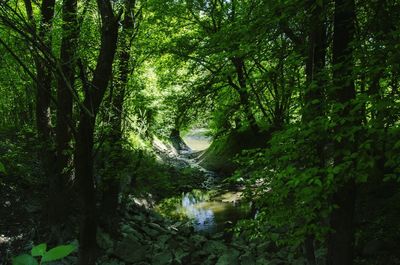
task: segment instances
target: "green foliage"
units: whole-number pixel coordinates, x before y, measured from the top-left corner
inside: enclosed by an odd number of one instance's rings
[[[76,248],[76,246],[72,245],[62,245],[53,248],[41,255],[42,257],[41,261],[42,263],[47,262],[58,260],[59,260],[71,254]]]
[[[336,32],[334,23],[335,1],[291,1],[233,0],[229,1],[177,0],[134,1],[140,7],[133,11],[136,28],[120,36],[117,54],[114,60],[110,87],[95,123],[95,158],[96,192],[107,192],[109,180],[117,180],[123,195],[153,195],[155,200],[161,200],[160,212],[172,212],[179,200],[177,196],[198,186],[204,181],[203,175],[194,169],[171,165],[154,153],[151,145],[155,135],[167,138],[173,129],[185,130],[192,125],[207,126],[217,140],[202,158],[203,164],[217,170],[234,168],[227,161],[243,149],[256,148],[241,154],[238,159],[238,170],[231,179],[232,183],[246,186],[245,194],[258,213],[255,219],[244,221],[238,229],[238,233],[246,232],[250,238],[260,238],[298,254],[306,236],[312,235],[322,246],[330,230],[328,223],[334,205],[332,196],[346,184],[355,181],[360,197],[392,196],[383,205],[397,196],[400,179],[400,122],[399,39],[400,1],[357,1],[355,13],[357,28],[351,48],[352,69],[346,69],[342,77],[336,73],[347,64],[345,58],[339,58],[340,62],[333,62],[336,49],[333,44]],[[51,138],[61,136],[51,123],[66,123],[76,135],[82,100],[92,89],[87,87],[93,75],[99,53],[101,23],[95,1],[77,1],[80,30],[74,56],[65,62],[60,57],[62,36],[74,29],[62,23],[64,1],[56,1],[54,19],[43,34],[35,30],[42,28],[40,5],[33,1],[32,20],[23,4],[31,1],[0,1],[0,64],[4,66],[0,70],[0,164],[1,185],[13,191],[22,187],[48,195],[49,179],[44,177],[44,172],[52,170],[43,167],[41,150],[46,146],[59,163],[60,151],[50,138],[48,143],[39,142],[34,122],[40,121],[40,111],[35,109],[41,95],[37,78],[41,73],[37,63],[44,59],[44,68],[49,67],[50,102],[45,112]],[[41,257],[41,263],[57,259],[74,250],[66,245],[46,251],[46,244],[41,244],[32,249],[31,255],[22,255],[14,259],[14,264],[38,264],[34,257]],[[377,236],[385,238],[384,228],[399,222],[388,211],[372,217],[368,227],[372,232],[357,230],[357,244]],[[71,117],[58,117],[60,104],[56,85],[67,76],[76,77],[71,87],[74,100]],[[119,80],[123,52],[129,54],[126,80]],[[114,9],[121,9],[122,19],[131,13],[123,9],[123,1],[111,1]],[[119,83],[125,83],[119,106],[115,106]],[[116,129],[113,122],[119,114],[122,135],[113,135]],[[64,152],[71,152],[76,141],[76,137],[67,143]],[[354,91],[337,92],[354,82]],[[262,140],[248,132],[250,128],[255,131],[259,129]],[[218,263],[228,263],[229,256],[223,255]],[[71,162],[63,169],[73,173]],[[59,73],[71,65],[71,73]],[[295,258],[289,257],[285,263],[294,264]],[[322,23],[321,32],[317,29],[319,19]],[[182,218],[181,213],[174,212],[175,218]],[[79,65],[69,64],[79,59]],[[59,188],[51,186],[50,193]],[[369,219],[358,215],[359,220]],[[395,228],[390,233],[397,236]],[[125,27],[118,30],[123,34]]]
[[[22,130],[16,131],[9,129],[0,129],[0,136],[2,139],[0,142],[0,160],[4,168],[0,165],[5,171],[1,172],[6,175],[13,178],[13,182],[23,184],[28,186],[31,185],[35,186],[43,183],[43,169],[38,161],[37,150],[41,144],[35,138],[31,128],[25,126]]]
[[[76,246],[71,244],[67,245],[61,245],[53,248],[47,251],[47,243],[43,243],[33,247],[31,250],[31,255],[25,254],[20,255],[12,259],[12,265],[37,265],[44,264],[48,263],[52,261],[60,260],[66,257],[76,250]],[[40,261],[39,263],[34,257],[40,257]]]
[[[135,192],[145,194],[152,194],[156,200],[162,199],[180,194],[185,191],[189,191],[197,187],[199,187],[204,180],[204,175],[196,169],[187,168],[177,169],[173,166],[163,164],[150,154],[146,154],[142,161],[141,165],[137,170],[135,174],[136,178],[136,187]]]
[[[31,255],[34,257],[41,256],[39,257],[43,257],[46,252],[47,248],[47,244],[45,243],[43,243],[33,247],[31,251]]]
[[[1,161],[0,164],[0,173],[5,174],[6,174],[6,169],[3,163]]]
[[[175,197],[167,198],[163,200],[158,204],[156,208],[157,212],[166,217],[170,218],[174,220],[186,220],[187,218],[186,213],[180,210],[181,202],[182,199],[180,195]]]
[[[319,220],[327,218],[330,210],[328,200],[333,191],[333,187],[328,178],[323,177],[326,170],[317,166],[318,158],[313,150],[313,141],[318,141],[318,135],[312,135],[314,131],[301,130],[301,124],[296,124],[281,132],[275,133],[269,143],[269,148],[245,152],[240,159],[241,167],[236,173],[234,178],[245,182],[247,187],[246,195],[255,205],[260,212],[254,221],[257,225],[253,226],[255,237],[266,237],[278,244],[284,244],[299,245],[307,234],[311,233],[321,240],[328,230],[326,226],[320,224]],[[283,234],[277,231],[285,231]]]
[[[18,256],[14,258],[13,257],[12,264],[15,265],[37,265],[39,264],[36,259],[31,256],[27,254],[23,254],[23,255]]]

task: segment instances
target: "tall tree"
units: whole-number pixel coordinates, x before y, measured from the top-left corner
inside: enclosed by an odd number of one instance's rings
[[[353,46],[355,27],[355,5],[354,0],[335,0],[333,44],[333,77],[332,100],[340,109],[333,114],[335,119],[340,119],[342,123],[334,128],[334,165],[345,168],[342,172],[342,178],[336,182],[338,186],[332,197],[332,203],[337,206],[332,210],[330,221],[330,225],[333,231],[329,236],[328,243],[328,265],[334,265],[340,264],[349,265],[353,264],[354,248],[354,218],[356,191],[354,169],[344,167],[344,158],[356,151],[355,137],[348,136],[349,132],[355,132],[354,128],[360,125],[357,115],[354,110],[354,102],[356,95],[353,73]]]
[[[76,176],[78,180],[82,202],[82,219],[80,227],[79,246],[79,265],[94,265],[96,258],[96,236],[97,226],[96,203],[96,194],[93,170],[93,152],[95,121],[102,101],[111,77],[112,67],[117,46],[118,37],[119,15],[114,14],[112,4],[110,0],[97,0],[97,4],[101,20],[101,38],[100,49],[92,79],[89,83],[81,72],[82,81],[85,85],[85,95],[79,118],[79,123],[77,131],[74,162]]]
[[[52,144],[50,139],[52,139],[51,111],[50,110],[51,96],[52,74],[51,68],[47,62],[39,54],[35,54],[34,57],[36,69],[36,125],[39,139],[43,145],[42,149],[43,153],[42,157],[45,171],[48,178],[50,178],[51,173],[51,169],[53,165],[54,158],[50,149]],[[51,50],[52,44],[52,37],[51,33],[54,15],[55,1],[53,0],[46,0],[42,1],[40,10],[41,16],[39,23],[39,29],[36,33],[36,25],[33,12],[32,2],[29,0],[25,0],[24,2],[33,36],[36,36],[40,39],[37,41],[42,43],[48,51]]]
[[[122,156],[123,152],[123,146],[122,142],[123,134],[124,102],[125,104],[126,89],[129,79],[129,75],[134,71],[133,67],[134,63],[132,59],[131,52],[132,43],[137,36],[140,16],[141,16],[140,6],[137,0],[125,0],[124,17],[121,23],[122,28],[118,42],[119,46],[117,52],[117,63],[116,70],[113,76],[112,93],[110,93],[111,101],[111,105],[109,109],[109,126],[107,138],[110,148],[110,155],[107,162],[106,174],[104,176],[103,187],[102,210],[103,220],[110,232],[115,232],[117,222],[115,220],[118,208],[118,198],[120,190],[120,180],[117,171],[123,171],[123,160]]]
[[[325,115],[324,107],[325,101],[325,90],[323,74],[325,65],[326,47],[326,27],[325,23],[326,7],[325,1],[316,2],[314,1],[307,1],[309,17],[308,53],[307,55],[305,73],[306,71],[306,89],[304,95],[304,105],[302,119],[304,125],[315,132],[312,136],[309,143],[311,150],[311,154],[309,159],[310,163],[307,167],[315,167],[320,169],[324,168],[324,143],[321,137],[323,128],[320,121]],[[310,265],[316,265],[314,249],[314,237],[310,234],[306,239],[305,243],[306,257]]]
[[[77,0],[64,0],[62,6],[62,31],[60,57],[60,70],[57,76],[57,110],[56,137],[56,173],[50,181],[50,207],[49,211],[50,217],[50,222],[56,229],[55,234],[59,234],[60,225],[64,222],[69,213],[70,205],[68,201],[67,188],[71,179],[71,142],[73,126],[72,113],[73,98],[72,94],[74,88],[76,59],[75,52],[76,52],[79,33],[77,13]]]

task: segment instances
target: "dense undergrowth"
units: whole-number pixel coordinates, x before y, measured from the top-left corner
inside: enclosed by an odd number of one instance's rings
[[[37,142],[28,128],[17,132],[13,130],[1,130],[0,155],[0,160],[4,166],[4,171],[0,172],[0,213],[2,217],[0,223],[1,228],[0,245],[0,264],[6,264],[11,257],[29,250],[36,244],[43,242],[48,242],[51,237],[51,231],[46,230],[46,215],[43,207],[46,203],[46,181],[41,166],[37,163],[39,154],[35,151]],[[140,212],[146,212],[145,208],[150,208],[165,198],[181,195],[198,187],[204,182],[205,178],[201,172],[188,166],[182,168],[162,160],[152,148],[150,142],[141,139],[139,145],[137,139],[129,142],[123,152],[125,166],[123,171],[119,172],[122,188],[120,197],[121,205],[140,204],[143,208]],[[77,232],[75,224],[80,211],[76,209],[72,215],[66,220],[64,229],[65,241],[76,241]],[[95,170],[99,185],[102,186],[101,177],[106,170],[107,166],[102,156],[105,146],[100,146],[97,154]],[[71,201],[78,201],[78,194],[71,193]],[[119,215],[124,216],[126,210],[120,210]],[[55,241],[49,245],[57,245]]]
[[[86,265],[107,264],[189,264],[364,265],[399,264],[400,222],[399,218],[400,148],[400,0],[317,0],[287,0],[283,1],[243,0],[0,0],[0,263],[9,263],[11,257],[48,242],[48,249],[73,242],[78,248],[64,263]],[[195,233],[175,207],[188,192],[212,186],[216,173],[221,177],[215,187],[244,194],[240,201],[252,209],[237,226],[227,220],[230,229],[224,236],[216,238]],[[181,139],[192,127],[205,131],[214,139],[207,151],[193,152]],[[189,200],[193,208],[205,206],[203,219],[222,209],[213,200],[224,200],[206,193],[200,206]],[[163,218],[148,209],[156,205]]]

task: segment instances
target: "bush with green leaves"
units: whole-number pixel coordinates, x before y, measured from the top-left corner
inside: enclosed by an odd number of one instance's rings
[[[5,174],[6,172],[6,170],[4,165],[1,161],[0,163],[0,173],[1,173]]]
[[[71,244],[65,245],[61,245],[53,248],[47,251],[47,243],[43,243],[33,247],[30,254],[23,254],[16,257],[12,259],[12,265],[37,265],[46,264],[50,262],[60,260],[66,257],[76,250],[76,246]]]
[[[239,159],[240,166],[234,177],[238,180],[244,181],[247,188],[245,193],[255,206],[258,211],[256,218],[243,223],[245,228],[253,231],[252,237],[263,237],[280,245],[288,244],[298,246],[302,243],[307,234],[313,234],[320,237],[328,231],[319,221],[326,219],[329,213],[328,198],[332,191],[332,184],[328,178],[323,178],[329,167],[321,168],[316,162],[318,158],[313,150],[314,143],[318,140],[314,130],[307,131],[298,124],[285,128],[282,132],[275,133],[269,143],[269,147],[265,149],[259,149],[243,153]]]

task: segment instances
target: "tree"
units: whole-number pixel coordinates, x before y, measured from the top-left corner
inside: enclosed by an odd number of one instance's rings
[[[75,93],[74,85],[75,79],[76,56],[75,52],[78,45],[79,30],[77,10],[77,0],[64,0],[62,7],[62,32],[60,54],[60,70],[57,76],[57,109],[56,111],[57,121],[55,130],[56,134],[55,140],[56,146],[56,172],[50,181],[50,208],[49,212],[50,216],[50,224],[57,226],[56,230],[61,229],[59,227],[70,213],[70,203],[68,200],[68,194],[71,178],[72,151],[71,146],[72,132],[75,130],[72,116],[73,112],[73,93]]]
[[[94,265],[96,258],[96,233],[97,229],[96,200],[96,193],[93,172],[93,151],[95,122],[98,111],[111,78],[112,67],[117,46],[119,21],[119,15],[115,15],[110,1],[97,0],[97,4],[102,23],[101,30],[101,38],[100,49],[92,79],[89,83],[82,72],[81,74],[84,87],[85,95],[83,106],[80,110],[79,121],[77,131],[74,161],[75,165],[75,173],[78,180],[82,202],[82,222],[80,228],[79,265]]]
[[[342,120],[341,124],[334,128],[335,139],[334,144],[334,160],[335,166],[343,166],[345,162],[346,155],[354,153],[357,147],[356,135],[346,136],[350,132],[354,134],[360,125],[359,117],[354,109],[354,102],[356,95],[353,73],[353,52],[352,43],[354,40],[355,5],[353,0],[336,0],[335,5],[333,47],[333,76],[332,101],[340,105],[339,111],[334,114],[336,119]],[[330,221],[330,225],[333,231],[329,236],[328,247],[328,264],[341,264],[348,265],[353,264],[354,252],[354,218],[356,191],[355,176],[352,168],[342,170],[343,174],[342,179],[338,181],[337,188],[332,197],[332,204],[336,206],[331,213]]]
[[[121,23],[122,27],[119,39],[119,46],[117,52],[117,64],[113,78],[112,89],[109,96],[110,98],[108,131],[106,136],[109,149],[108,151],[109,155],[106,168],[106,172],[103,177],[102,204],[102,218],[106,225],[107,230],[115,234],[117,229],[116,225],[119,223],[115,221],[119,204],[118,202],[120,190],[120,185],[121,179],[116,171],[123,171],[123,150],[123,132],[124,108],[127,87],[130,75],[134,72],[134,64],[130,61],[135,60],[131,54],[132,43],[136,40],[138,33],[141,16],[141,8],[139,1],[133,0],[125,0],[124,15]]]

